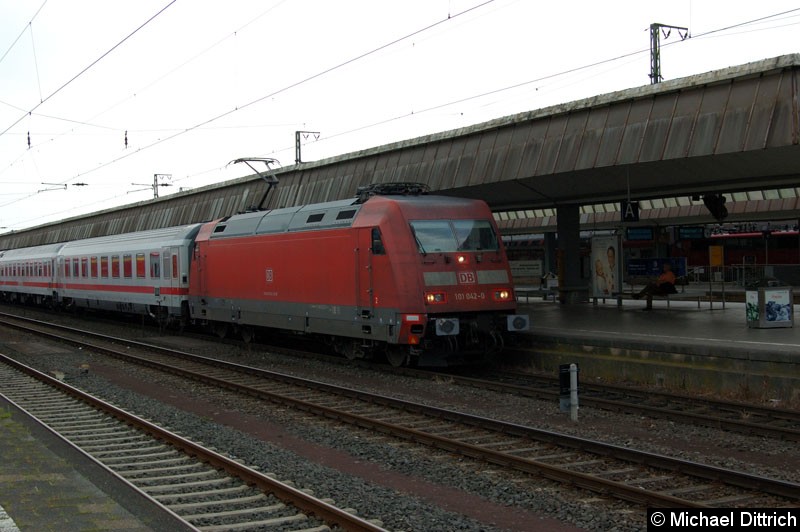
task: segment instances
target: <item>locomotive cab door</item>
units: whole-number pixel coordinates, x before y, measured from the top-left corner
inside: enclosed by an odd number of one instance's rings
[[[371,246],[372,244],[372,228],[358,228],[357,233],[355,252],[355,263],[356,269],[355,282],[357,313],[362,320],[368,320],[372,318],[373,314],[373,270]]]

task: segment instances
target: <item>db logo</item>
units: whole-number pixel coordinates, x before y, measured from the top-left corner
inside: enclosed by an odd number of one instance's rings
[[[476,284],[476,276],[474,272],[458,272],[458,280],[459,284]]]

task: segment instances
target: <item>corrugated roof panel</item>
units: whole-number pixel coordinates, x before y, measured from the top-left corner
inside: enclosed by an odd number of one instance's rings
[[[590,113],[585,110],[569,114],[563,135],[563,139],[559,148],[555,169],[556,172],[567,172],[575,169],[578,156],[586,130]]]
[[[475,153],[475,158],[468,179],[469,185],[478,185],[486,182],[486,175],[490,157],[496,143],[498,132],[495,128],[481,133],[478,137],[478,144]]]
[[[700,156],[714,154],[722,122],[723,113],[726,107],[731,85],[727,84],[706,87],[702,94],[702,101],[692,132],[689,151],[689,156]]]
[[[460,164],[461,164],[461,158],[464,152],[466,144],[463,140],[454,140],[449,140],[450,147],[438,185],[435,189],[446,189],[451,188],[455,185]]]
[[[641,150],[638,160],[642,162],[658,161],[663,159],[666,142],[672,121],[674,111],[677,104],[678,93],[666,94],[661,97],[654,99],[651,110],[644,133]]]
[[[604,128],[596,161],[596,167],[603,167],[615,165],[621,142],[627,122],[627,117],[630,110],[630,103],[610,107],[607,119],[605,128]]]
[[[748,135],[750,117],[754,106],[759,80],[751,79],[732,84],[728,100],[723,116],[719,139],[715,150],[715,154],[738,152],[742,150]]]
[[[469,180],[474,168],[477,151],[480,143],[480,136],[475,135],[471,135],[455,142],[463,144],[463,149],[458,159],[458,164],[452,185],[454,187],[465,187],[469,185]]]
[[[608,118],[609,108],[607,107],[590,109],[584,129],[584,131],[575,161],[575,170],[591,168],[595,166],[596,161],[599,150],[603,132]]]
[[[616,164],[630,164],[638,162],[645,133],[653,105],[654,99],[643,99],[631,102],[630,109],[628,114],[624,131],[616,160]]]
[[[436,144],[436,150],[433,152],[434,158],[431,162],[430,176],[428,181],[429,185],[432,190],[438,190],[445,188],[443,182],[452,182],[452,176],[455,171],[456,165],[453,158],[452,150],[454,145],[452,140],[447,140]]]
[[[532,129],[529,125],[517,124],[512,128],[512,135],[510,139],[503,172],[506,179],[512,178],[515,179],[520,177],[520,169],[527,142]]]
[[[800,111],[797,91],[800,87],[797,69],[793,72],[784,72],[780,77],[777,102],[773,114],[772,123],[766,141],[766,147],[780,147],[792,145],[797,145],[800,141]]]
[[[489,154],[489,158],[485,169],[484,182],[495,182],[502,179],[508,153],[513,134],[516,127],[498,129],[493,148]]]
[[[776,100],[782,77],[792,74],[785,74],[781,76],[773,76],[761,77],[757,80],[758,86],[755,97],[755,100],[749,120],[749,125],[746,140],[744,144],[744,150],[759,150],[765,148],[767,144],[767,138],[775,111]]]
[[[548,120],[540,120],[530,124],[530,130],[525,144],[522,150],[522,157],[520,163],[519,172],[517,178],[521,179],[534,176],[541,156],[548,126]]]
[[[687,156],[695,118],[702,100],[702,93],[698,91],[689,91],[687,92],[679,92],[677,101],[664,152],[664,159],[679,159]]]
[[[537,165],[534,175],[538,176],[551,174],[555,169],[555,164],[557,160],[560,149],[562,145],[568,120],[568,115],[556,115],[550,119],[542,148],[542,152]]]

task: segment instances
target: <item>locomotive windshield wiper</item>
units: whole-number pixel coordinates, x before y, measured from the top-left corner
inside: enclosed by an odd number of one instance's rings
[[[414,237],[419,250],[423,255],[427,255],[427,252],[424,247],[422,243],[416,233],[416,232],[412,226],[411,230]]]

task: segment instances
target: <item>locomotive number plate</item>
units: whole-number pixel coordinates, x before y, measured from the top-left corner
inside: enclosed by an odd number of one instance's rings
[[[456,292],[454,295],[456,301],[481,301],[486,300],[486,292]]]

